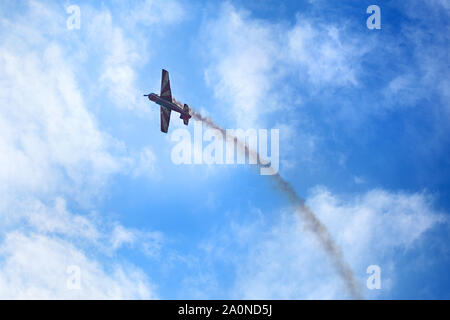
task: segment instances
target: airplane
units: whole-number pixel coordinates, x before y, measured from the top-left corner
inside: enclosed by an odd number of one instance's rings
[[[163,69],[162,72],[161,84],[161,88],[160,95],[153,93],[143,96],[147,96],[149,100],[154,102],[160,105],[161,131],[167,134],[169,125],[171,112],[172,110],[180,113],[180,119],[183,119],[183,123],[187,126],[191,117],[189,108],[187,104],[182,108],[173,102],[171,92],[169,76],[169,72]]]

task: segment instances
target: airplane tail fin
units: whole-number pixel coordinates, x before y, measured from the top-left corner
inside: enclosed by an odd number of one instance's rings
[[[189,120],[191,117],[189,114],[190,109],[189,108],[187,104],[184,104],[183,111],[187,114],[184,114],[180,115],[180,118],[183,119],[183,123],[188,126]]]

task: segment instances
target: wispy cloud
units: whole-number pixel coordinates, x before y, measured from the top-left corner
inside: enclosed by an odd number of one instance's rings
[[[349,298],[342,282],[330,266],[323,262],[327,260],[314,238],[306,232],[304,223],[287,207],[275,218],[267,213],[263,214],[259,209],[249,216],[245,222],[232,220],[229,226],[220,230],[220,236],[211,237],[204,245],[205,261],[208,261],[208,271],[217,263],[224,261],[236,268],[236,276],[232,278],[232,284],[215,283],[221,279],[213,273],[208,276],[213,279],[211,288],[204,284],[212,297],[229,297],[248,299],[326,299]],[[393,291],[399,292],[401,284],[395,281],[402,272],[397,264],[399,252],[413,251],[416,243],[426,240],[425,233],[441,223],[449,223],[445,216],[434,209],[432,198],[425,193],[393,193],[383,190],[372,190],[359,196],[341,197],[333,194],[322,186],[312,190],[306,202],[329,228],[332,234],[343,249],[346,257],[363,285],[367,280],[366,268],[370,265],[379,265],[382,270],[382,290],[376,291],[365,290],[366,298],[389,297]],[[226,287],[229,291],[224,295],[215,289]],[[201,269],[198,274],[204,274],[205,270]]]
[[[286,96],[300,85],[295,81],[287,81],[289,76],[295,76],[298,80],[314,86],[340,86],[357,84],[358,58],[366,51],[357,40],[349,41],[348,32],[343,26],[321,23],[309,18],[299,15],[295,24],[291,25],[260,20],[251,17],[249,12],[238,10],[230,4],[223,4],[219,12],[219,16],[206,25],[205,31],[211,64],[206,71],[207,82],[212,86],[217,97],[232,105],[232,114],[236,119],[238,125],[249,126],[259,122],[263,116],[277,111],[289,109],[295,100]]]
[[[67,208],[67,201],[81,208],[93,207],[95,200],[103,195],[111,178],[118,173],[131,171],[130,164],[139,164],[136,174],[150,175],[155,159],[149,147],[135,154],[122,147],[122,143],[102,130],[86,101],[87,87],[81,85],[78,65],[85,63],[85,55],[76,51],[72,54],[67,46],[66,35],[83,49],[88,48],[73,34],[66,34],[65,11],[49,4],[30,1],[20,17],[13,21],[4,16],[1,21],[3,42],[0,46],[0,105],[0,178],[2,222],[0,228],[4,234],[0,243],[0,256],[2,263],[0,273],[0,296],[6,298],[156,298],[152,283],[141,270],[119,259],[109,266],[111,258],[125,245],[140,250],[149,257],[157,256],[163,236],[159,233],[128,228],[118,222],[109,222],[109,218],[94,214],[76,214]],[[121,99],[133,104],[132,96],[136,93],[132,65],[139,57],[133,49],[133,44],[113,22],[108,12],[97,12],[92,21],[101,30],[95,39],[100,47],[105,48],[112,43],[113,50],[106,60],[106,67],[99,78],[110,84],[111,94],[118,93],[117,102]],[[66,270],[71,264],[79,267],[81,274],[81,290],[70,290],[67,285],[69,275]],[[94,12],[86,8],[86,13]]]
[[[124,266],[117,264],[107,268],[68,241],[50,236],[45,236],[37,233],[25,234],[18,232],[12,232],[6,234],[0,246],[0,252],[3,257],[0,269],[0,297],[7,299],[100,299],[155,298],[152,286],[143,272],[130,266]],[[70,278],[70,266],[78,266],[80,273],[80,289],[72,289],[66,285]]]

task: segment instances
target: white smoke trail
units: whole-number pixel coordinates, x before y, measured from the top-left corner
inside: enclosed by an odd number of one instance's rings
[[[363,299],[362,289],[348,263],[346,262],[341,248],[336,244],[327,228],[305,203],[303,199],[298,196],[292,185],[279,175],[280,174],[275,172],[271,176],[274,180],[278,189],[284,193],[295,208],[295,211],[305,223],[306,229],[314,234],[321,246],[327,254],[336,270],[344,282],[351,296],[356,299]],[[257,151],[251,150],[245,142],[240,140],[235,137],[230,137],[225,130],[218,125],[211,119],[203,116],[192,108],[190,111],[192,117],[197,120],[201,121],[211,128],[221,131],[224,137],[230,138],[244,150],[249,156],[255,156],[255,159],[258,159],[258,166],[261,166],[260,156]],[[182,107],[183,105],[174,99],[173,102]]]

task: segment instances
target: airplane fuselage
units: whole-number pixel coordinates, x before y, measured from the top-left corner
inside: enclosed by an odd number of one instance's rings
[[[184,111],[184,110],[174,103],[161,98],[161,97],[154,93],[150,93],[148,96],[149,100],[150,100],[161,106],[169,109],[179,113],[182,115],[185,115],[190,117],[189,113]]]

